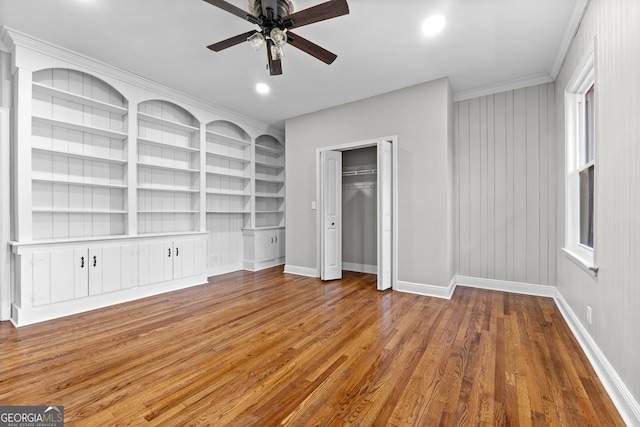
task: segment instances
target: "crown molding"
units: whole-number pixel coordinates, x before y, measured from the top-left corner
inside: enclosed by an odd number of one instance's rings
[[[508,91],[552,82],[555,80],[548,74],[542,73],[508,81],[493,85],[484,86],[479,88],[461,91],[456,91],[454,94],[454,101],[460,101]]]
[[[555,81],[559,73],[571,46],[571,44],[578,30],[588,6],[591,0],[576,0],[563,38],[551,68],[550,75]]]
[[[169,98],[214,114],[231,121],[251,126],[259,131],[269,132],[284,137],[284,131],[252,118],[179,91],[141,76],[113,66],[84,55],[34,37],[16,30],[4,26],[0,32],[0,39],[9,51],[15,51],[16,46],[48,56],[84,69],[90,70],[164,97]]]

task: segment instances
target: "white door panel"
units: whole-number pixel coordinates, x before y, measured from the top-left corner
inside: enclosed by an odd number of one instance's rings
[[[392,146],[390,141],[380,141],[378,144],[378,209],[378,269],[377,286],[378,290],[383,290],[391,288],[392,282],[392,211]]]
[[[324,244],[322,272],[321,276],[322,280],[329,280],[340,279],[342,276],[342,153],[338,151],[324,151],[322,158],[323,194],[323,222],[322,231]]]

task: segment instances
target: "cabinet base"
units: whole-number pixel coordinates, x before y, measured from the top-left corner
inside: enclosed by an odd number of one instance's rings
[[[248,260],[243,261],[243,268],[246,270],[255,272],[261,270],[272,267],[285,264],[285,259],[283,256],[282,258],[278,258],[261,262],[247,261]]]
[[[36,307],[22,308],[13,303],[11,310],[11,321],[14,326],[19,327],[77,314],[118,304],[139,299],[208,283],[206,275],[194,276],[151,285],[139,286],[114,292]]]

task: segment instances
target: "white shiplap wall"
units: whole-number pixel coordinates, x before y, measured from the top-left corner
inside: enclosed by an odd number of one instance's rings
[[[457,102],[455,107],[456,157],[456,181],[457,267],[458,275],[535,284],[555,285],[555,213],[556,181],[554,177],[555,155],[553,148],[554,128],[554,84],[550,83]]]
[[[600,269],[597,278],[574,263],[562,252],[557,252],[557,288],[636,400],[637,419],[640,420],[640,375],[637,370],[640,356],[640,245],[640,124],[640,2],[636,0],[592,0],[556,81],[557,167],[558,176],[564,176],[564,89],[589,46],[595,45],[596,103],[596,214],[595,219],[596,243],[596,261]],[[564,237],[564,191],[559,184],[557,247],[562,246]],[[586,306],[592,307],[593,320],[590,325],[586,320]]]

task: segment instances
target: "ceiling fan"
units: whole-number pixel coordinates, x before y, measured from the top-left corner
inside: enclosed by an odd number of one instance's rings
[[[289,30],[347,14],[349,10],[347,0],[332,0],[294,13],[291,0],[248,0],[249,12],[245,11],[223,0],[203,0],[208,3],[259,26],[261,30],[253,30],[207,46],[211,50],[218,52],[246,41],[256,50],[260,49],[265,43],[267,47],[268,67],[270,75],[278,75],[282,74],[281,58],[283,54],[283,45],[289,44],[309,54],[330,65],[338,56]]]

